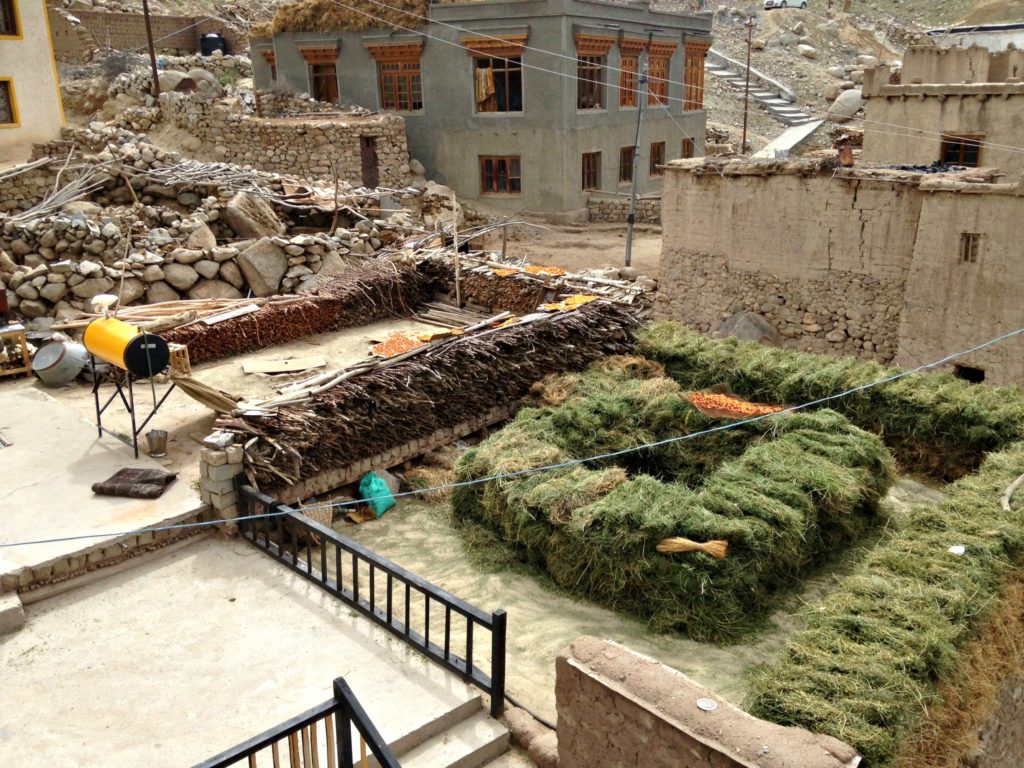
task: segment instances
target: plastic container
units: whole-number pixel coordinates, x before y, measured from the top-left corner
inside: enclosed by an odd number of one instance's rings
[[[136,377],[144,379],[163,372],[169,364],[170,354],[167,342],[155,334],[144,333],[137,327],[114,318],[100,318],[93,321],[86,327],[82,340],[89,352],[101,359],[127,371]]]
[[[83,345],[73,342],[52,342],[40,348],[36,353],[32,361],[32,370],[44,385],[51,387],[57,387],[65,385],[75,379],[84,368],[88,360],[88,352]]]
[[[205,33],[200,39],[201,54],[204,56],[210,56],[216,49],[226,54],[228,52],[226,39],[221,35],[217,33]]]

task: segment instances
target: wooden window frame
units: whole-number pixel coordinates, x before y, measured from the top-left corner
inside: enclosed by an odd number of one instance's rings
[[[705,59],[711,43],[701,42],[699,43],[684,43],[684,98],[683,111],[703,109],[705,65]]]
[[[338,71],[336,62],[330,62],[308,63],[309,73],[310,93],[315,99],[319,101],[317,83],[319,79],[327,79],[326,73],[318,73],[318,68],[325,67],[330,67],[333,71],[333,78],[338,95],[338,102],[324,102],[327,103],[340,103],[340,85],[338,82]]]
[[[491,68],[495,82],[496,91],[488,99],[485,105],[493,105],[493,108],[481,108],[481,103],[477,101],[474,93],[475,114],[522,114],[524,110],[523,85],[523,68],[520,56],[512,57],[474,57],[474,78],[478,77],[477,72],[484,69]],[[503,81],[507,109],[501,109],[498,98],[497,87],[499,81]],[[515,109],[510,108],[514,103],[512,96],[515,73],[518,73],[518,95],[519,107]],[[474,90],[477,83],[474,79]]]
[[[583,55],[577,55],[577,110],[582,111],[602,110],[606,107],[605,94],[605,73],[607,65],[607,56]]]
[[[20,15],[19,0],[0,0],[0,5],[5,6],[9,11],[8,15],[10,20],[11,28],[7,30],[0,29],[0,40],[18,40],[23,38],[24,33]]]
[[[984,142],[984,135],[977,135],[943,134],[941,138],[940,151],[940,161],[946,163],[968,167],[981,167],[981,161]],[[967,149],[973,147],[975,151],[975,159],[973,165],[964,161]],[[948,151],[955,147],[957,151],[957,160],[947,159]]]
[[[607,56],[616,39],[609,37],[578,33],[574,37],[577,59],[577,110],[582,111],[599,110],[607,107],[606,94],[606,82]]]
[[[659,167],[664,165],[665,159],[666,142],[662,141],[660,142],[652,142],[650,146],[649,165],[649,177],[654,178],[662,176],[664,172],[663,168]]]
[[[481,195],[498,195],[517,196],[522,194],[522,169],[521,156],[479,156],[479,163],[481,190]],[[506,189],[499,189],[501,177],[499,170],[503,162],[505,166]],[[517,168],[518,175],[512,175],[513,165]],[[488,187],[488,175],[491,179],[490,189]],[[514,184],[518,184],[518,189],[512,189]],[[492,165],[489,171],[487,165]]]
[[[695,155],[695,143],[693,139],[689,138],[684,138],[681,143],[681,150],[680,157],[683,159],[692,159]]]
[[[620,57],[619,102],[620,107],[631,108],[637,108],[639,101],[639,66],[641,54],[646,47],[646,41],[626,38],[619,42]]]
[[[584,191],[599,191],[601,187],[601,151],[583,153],[581,157],[581,189]]]
[[[6,88],[6,95],[10,109],[12,122],[0,122],[0,129],[13,128],[20,128],[20,119],[15,88],[13,78],[9,77],[0,77],[0,87]]]
[[[259,52],[265,60],[269,68],[271,76],[271,80],[277,82],[277,76],[276,55],[274,51],[267,50],[263,50]]]
[[[421,112],[424,107],[422,84],[422,60],[423,42],[393,44],[368,44],[366,47],[377,64],[378,76],[378,96],[381,109],[398,112]]]
[[[634,145],[620,148],[619,153],[619,169],[618,180],[619,184],[627,184],[632,183],[633,177],[633,169],[635,150]]]
[[[648,105],[659,106],[669,106],[669,90],[671,59],[677,46],[675,43],[652,42],[648,47]]]
[[[982,237],[980,233],[962,232],[960,240],[960,255],[959,262],[963,264],[974,264],[978,263],[980,253],[981,239]]]
[[[472,82],[473,92],[474,114],[479,115],[491,114],[518,115],[525,111],[525,80],[522,59],[528,34],[507,34],[493,37],[463,37],[459,40],[474,60],[472,70],[474,78]],[[476,97],[478,71],[486,68],[481,64],[489,60],[489,65],[496,73],[504,72],[506,95],[511,92],[512,73],[518,72],[519,109],[497,109],[497,94],[493,94],[495,109],[482,109]],[[511,100],[506,96],[507,103],[511,104]],[[495,66],[501,61],[501,66]]]

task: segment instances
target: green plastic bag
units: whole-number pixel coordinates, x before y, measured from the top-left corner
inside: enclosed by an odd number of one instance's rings
[[[394,506],[396,502],[386,482],[373,472],[368,472],[361,480],[359,486],[360,496],[367,502],[374,513],[378,518]]]

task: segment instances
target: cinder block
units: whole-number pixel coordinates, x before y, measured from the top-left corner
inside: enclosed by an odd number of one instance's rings
[[[240,445],[229,446],[226,453],[228,463],[235,464],[242,464],[244,455],[243,447]]]
[[[201,451],[201,461],[204,461],[212,467],[223,465],[228,462],[228,457],[226,451],[222,451],[209,448],[203,448]]]
[[[226,463],[221,465],[211,465],[208,469],[207,479],[211,481],[215,481],[232,480],[234,477],[242,472],[242,465]]]
[[[20,598],[16,593],[12,592],[0,595],[0,635],[15,631],[21,628],[26,623],[26,618]]]
[[[228,478],[223,480],[205,479],[201,480],[201,489],[212,494],[222,494],[230,492],[234,489],[234,483],[232,479]]]
[[[209,502],[215,509],[219,510],[237,504],[237,493],[233,491],[222,493],[211,492]]]

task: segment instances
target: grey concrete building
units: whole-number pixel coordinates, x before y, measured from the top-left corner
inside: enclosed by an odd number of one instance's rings
[[[614,4],[597,0],[489,0],[429,6],[429,21],[411,14],[398,28],[380,26],[362,30],[282,31],[270,39],[252,39],[254,74],[257,88],[277,85],[329,100],[397,113],[405,118],[411,155],[425,165],[428,176],[453,187],[464,198],[486,200],[492,207],[548,213],[584,213],[590,191],[629,191],[638,107],[638,72],[647,67],[650,75],[637,168],[639,191],[658,191],[664,162],[703,152],[706,116],[703,107],[704,56],[710,44],[711,17],[652,11],[646,3]],[[387,6],[373,0],[349,0],[349,5],[375,17]],[[373,147],[367,146],[367,164],[373,165]]]

